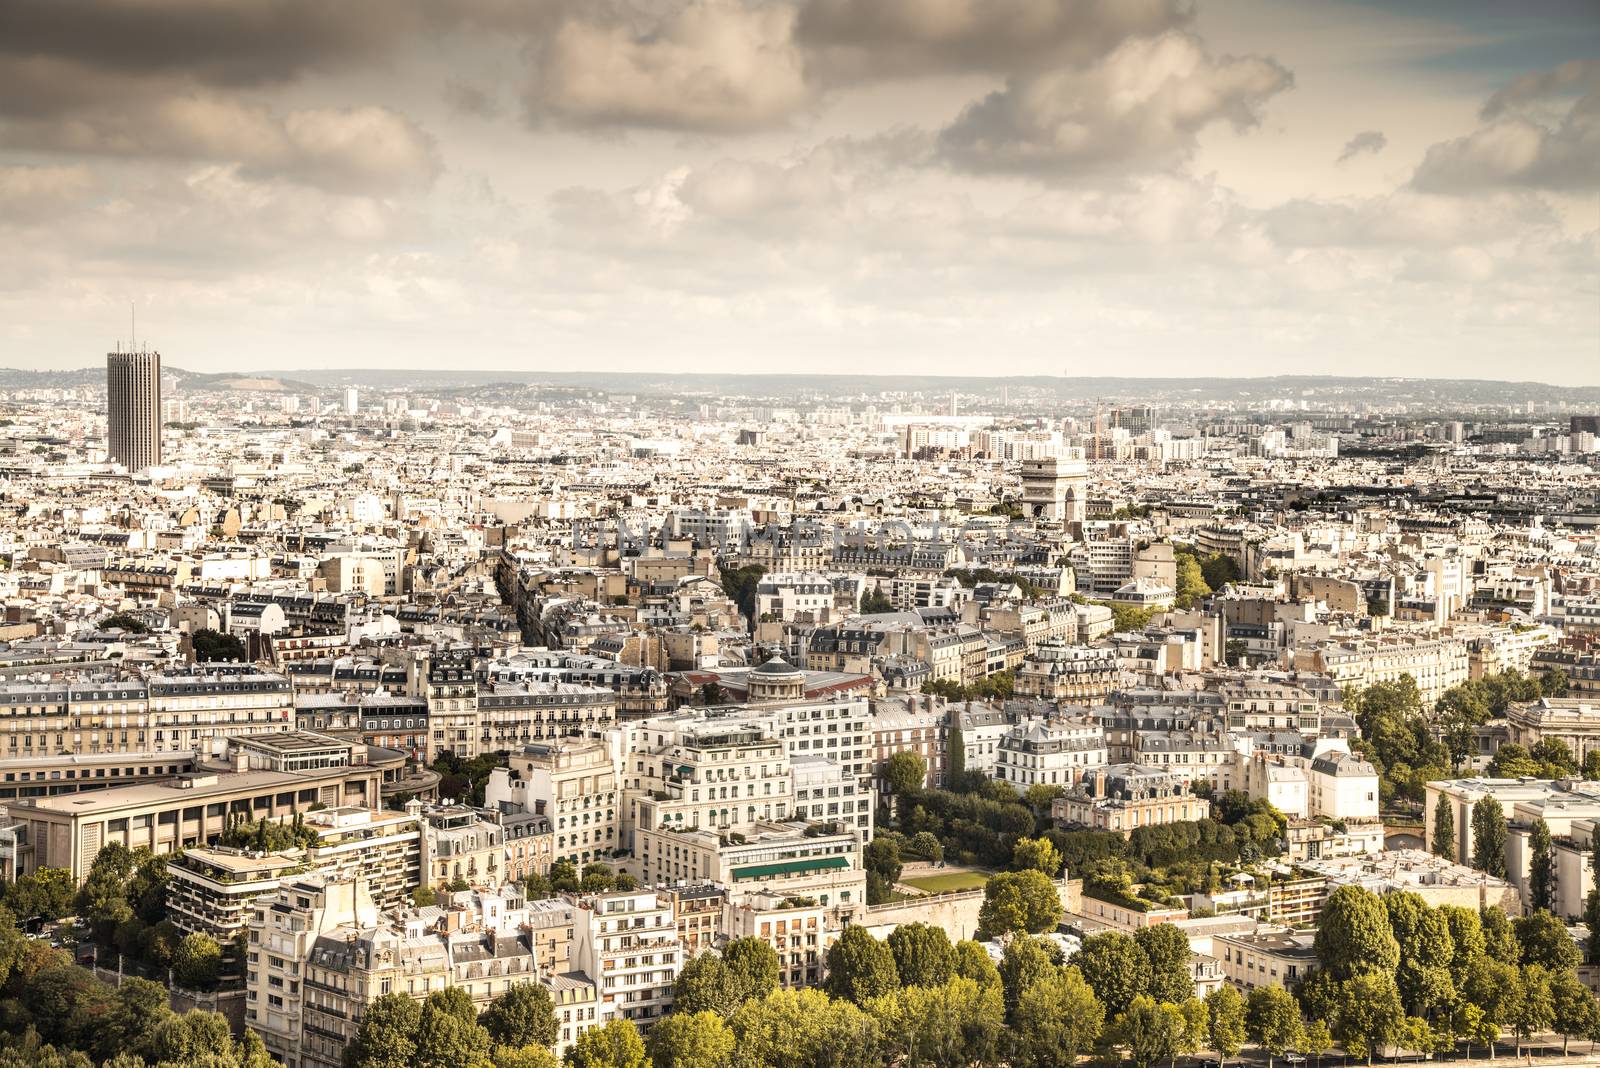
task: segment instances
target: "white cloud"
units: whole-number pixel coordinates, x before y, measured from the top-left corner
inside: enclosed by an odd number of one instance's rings
[[[794,10],[782,4],[749,7],[734,0],[693,0],[661,21],[642,28],[627,23],[574,16],[564,21],[537,48],[534,76],[524,98],[530,119],[549,117],[577,125],[654,127],[667,129],[736,132],[781,124],[812,102],[800,55],[792,39]]]

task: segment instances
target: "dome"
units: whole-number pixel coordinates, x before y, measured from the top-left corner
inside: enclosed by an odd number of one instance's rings
[[[803,699],[805,686],[805,672],[777,656],[750,670],[748,677],[748,697],[753,702],[787,700]]]
[[[803,672],[776,655],[764,663],[754,668],[749,672],[752,680],[758,679],[769,682],[795,679],[803,681]]]

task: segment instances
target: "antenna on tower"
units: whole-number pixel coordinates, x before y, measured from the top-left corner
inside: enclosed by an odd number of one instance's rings
[[[130,351],[137,351],[136,330],[136,306],[135,302],[130,301]]]

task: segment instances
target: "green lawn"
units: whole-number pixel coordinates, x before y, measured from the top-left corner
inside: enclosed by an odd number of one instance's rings
[[[991,877],[987,873],[975,871],[960,871],[950,873],[900,879],[901,883],[929,893],[935,893],[983,888]]]

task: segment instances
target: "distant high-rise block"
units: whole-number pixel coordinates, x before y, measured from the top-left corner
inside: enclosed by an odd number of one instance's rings
[[[108,458],[123,465],[133,472],[160,464],[162,459],[161,442],[162,411],[161,390],[161,360],[159,352],[114,352],[107,355],[108,421]]]

